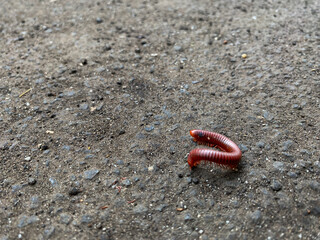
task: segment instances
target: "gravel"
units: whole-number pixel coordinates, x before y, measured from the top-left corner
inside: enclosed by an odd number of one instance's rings
[[[300,239],[318,239],[320,210],[320,160],[319,47],[319,1],[228,1],[191,0],[181,1],[30,1],[3,1],[0,10],[0,129],[1,174],[0,179],[0,239]],[[188,134],[190,129],[204,129],[224,134],[235,142],[243,152],[238,170],[223,169],[211,164],[201,164],[190,170],[187,161],[188,153],[197,146]]]

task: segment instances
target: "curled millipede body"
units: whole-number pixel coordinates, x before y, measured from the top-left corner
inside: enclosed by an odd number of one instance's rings
[[[240,161],[242,155],[241,151],[237,145],[232,141],[228,138],[223,135],[216,133],[207,131],[199,130],[191,130],[190,133],[196,143],[200,144],[205,145],[212,147],[216,147],[222,151],[217,151],[210,149],[193,149],[189,154],[188,159],[188,163],[191,169],[197,165],[202,161],[210,162],[214,163],[219,166],[227,168],[236,169]]]

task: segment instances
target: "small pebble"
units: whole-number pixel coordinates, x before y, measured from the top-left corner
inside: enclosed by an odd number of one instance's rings
[[[127,187],[131,186],[132,184],[130,180],[129,179],[125,179],[123,182],[123,184]]]
[[[84,179],[89,180],[91,180],[101,171],[97,169],[90,169],[92,170],[88,170],[84,172]]]
[[[47,226],[44,231],[44,235],[48,238],[52,237],[52,235],[53,235],[55,231],[55,227],[51,225],[49,226]]]
[[[282,162],[276,161],[273,163],[273,167],[279,171],[284,171],[284,163]]]
[[[257,210],[253,212],[250,217],[252,222],[256,224],[260,223],[262,218],[262,215],[260,210]]]
[[[52,187],[54,187],[58,186],[58,184],[57,180],[53,178],[49,178],[49,182],[51,183]]]
[[[137,214],[139,214],[144,213],[148,211],[148,209],[145,205],[141,204],[137,205],[135,208],[134,206],[133,212]]]
[[[119,165],[124,165],[124,164],[123,160],[117,160],[116,164]]]
[[[20,228],[24,227],[28,225],[30,225],[39,221],[40,220],[39,217],[34,215],[30,216],[22,215],[23,216],[19,217],[17,226]]]
[[[72,216],[66,213],[62,213],[61,215],[60,213],[60,223],[68,225],[71,221],[72,220]]]
[[[178,52],[182,52],[183,50],[182,46],[180,46],[176,45],[175,47],[174,45],[174,50]]]
[[[82,110],[86,110],[90,107],[89,106],[87,103],[84,103],[80,104],[79,108]]]
[[[29,178],[28,179],[28,184],[31,185],[35,185],[37,181],[35,181],[37,180],[31,177]]]
[[[192,178],[193,183],[195,184],[199,184],[199,179],[197,178]]]
[[[282,143],[283,146],[282,149],[283,151],[287,151],[293,144],[293,141],[292,140],[288,140]]]
[[[68,196],[73,196],[77,195],[82,192],[81,190],[75,187],[73,187],[73,188],[69,190],[68,194],[70,195]]]
[[[162,204],[160,205],[154,209],[157,211],[162,212],[168,205],[169,204]]]
[[[154,130],[154,126],[149,126],[145,127],[145,130],[148,132],[152,132],[150,131]]]
[[[190,213],[185,213],[184,217],[184,221],[186,222],[191,221],[194,219]]]
[[[242,152],[243,153],[248,151],[248,147],[242,144],[239,144],[239,147]]]
[[[104,21],[99,17],[96,18],[96,23],[100,24],[101,23]]]
[[[294,172],[288,172],[288,174],[287,175],[291,178],[296,178],[299,176]]]
[[[272,121],[274,118],[274,116],[270,113],[268,111],[264,111],[263,116],[267,121]]]
[[[37,196],[32,196],[30,200],[30,208],[33,209],[38,208],[40,204],[39,199],[39,197]]]
[[[87,224],[91,222],[92,222],[93,218],[91,215],[83,215],[81,218],[81,223]]]
[[[256,146],[260,148],[264,148],[265,144],[264,142],[260,141],[256,143]]]
[[[273,180],[271,184],[271,188],[275,191],[280,191],[282,189],[282,185],[279,181],[275,180]]]

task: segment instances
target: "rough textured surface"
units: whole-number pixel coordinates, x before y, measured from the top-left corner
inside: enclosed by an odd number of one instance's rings
[[[0,239],[185,239],[320,239],[320,165],[319,161],[320,135],[320,70],[319,1],[237,1],[185,0],[157,1],[118,0],[102,1],[41,0],[7,1],[1,0],[0,17],[0,173]],[[195,147],[189,136],[189,129],[201,129],[215,131],[225,135],[237,143],[244,153],[237,173],[202,165],[190,172],[185,156]]]

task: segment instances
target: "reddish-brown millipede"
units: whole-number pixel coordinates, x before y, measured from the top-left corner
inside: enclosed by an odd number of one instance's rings
[[[189,154],[188,159],[188,163],[191,169],[192,168],[197,165],[202,161],[212,162],[219,166],[227,168],[236,169],[240,161],[242,155],[241,151],[237,145],[232,141],[228,138],[223,135],[216,133],[207,131],[199,130],[191,130],[190,134],[197,143],[210,146],[219,148],[222,151],[217,151],[209,149],[193,149]]]

